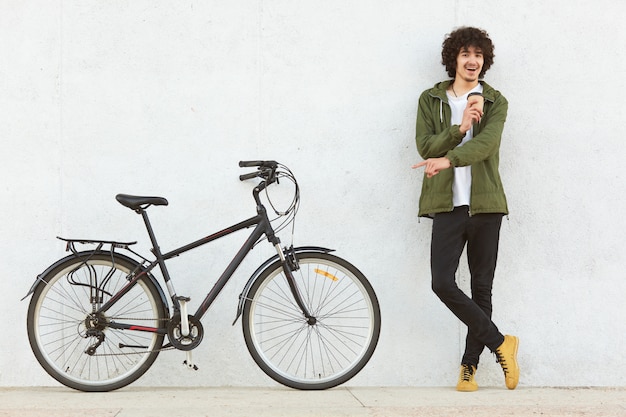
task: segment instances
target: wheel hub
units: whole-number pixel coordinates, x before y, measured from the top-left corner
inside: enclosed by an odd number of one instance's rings
[[[87,316],[84,323],[87,331],[93,330],[98,331],[102,331],[106,328],[107,320],[103,314],[92,313]]]

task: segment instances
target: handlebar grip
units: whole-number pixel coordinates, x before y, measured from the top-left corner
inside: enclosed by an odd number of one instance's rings
[[[264,161],[240,161],[239,163],[239,167],[259,167],[264,165]]]
[[[255,172],[241,175],[239,177],[240,181],[244,181],[258,177],[260,173],[260,171]]]

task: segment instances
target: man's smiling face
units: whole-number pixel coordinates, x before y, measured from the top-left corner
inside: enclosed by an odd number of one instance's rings
[[[483,66],[484,60],[482,50],[473,46],[466,47],[468,48],[463,47],[459,52],[456,62],[456,79],[461,79],[469,83],[477,82]]]

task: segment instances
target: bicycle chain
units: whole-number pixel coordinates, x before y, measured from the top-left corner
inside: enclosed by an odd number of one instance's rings
[[[119,317],[115,317],[116,320],[124,320],[143,321],[168,321],[172,319],[168,318],[141,318]]]
[[[95,357],[106,356],[120,356],[137,355],[156,352],[161,352],[176,349],[172,346],[170,347],[153,350],[142,351],[125,353],[101,353],[103,354],[96,353],[92,355],[90,355]]]
[[[135,355],[157,352],[161,352],[175,349],[175,347],[171,346],[170,347],[162,348],[154,350],[140,351],[136,352],[122,353],[97,353],[90,356],[120,356]],[[169,318],[159,318],[161,319],[153,318],[136,318],[116,317],[116,320],[122,320],[145,321],[169,321]]]

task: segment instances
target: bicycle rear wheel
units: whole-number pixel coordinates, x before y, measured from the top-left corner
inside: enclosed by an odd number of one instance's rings
[[[160,328],[166,325],[167,311],[157,287],[147,276],[143,277],[103,315],[97,316],[93,314],[96,308],[109,300],[111,296],[128,283],[127,276],[138,267],[137,263],[129,258],[107,252],[94,254],[84,253],[67,257],[43,276],[30,301],[27,319],[27,329],[31,347],[38,361],[51,376],[64,385],[82,391],[110,391],[128,385],[145,373],[155,360],[163,343],[164,335],[152,332],[114,329],[107,325],[112,322],[121,322],[142,327]],[[94,285],[104,290],[95,294]]]
[[[310,313],[315,317],[314,321],[307,320],[296,303],[287,281],[280,261],[275,262],[260,275],[251,288],[243,310],[243,332],[247,347],[254,360],[265,373],[276,381],[289,387],[305,390],[317,390],[330,388],[346,382],[358,373],[371,358],[379,338],[381,319],[377,298],[371,286],[363,274],[348,262],[336,256],[323,253],[311,252],[298,254],[299,269],[293,273],[297,286]]]

